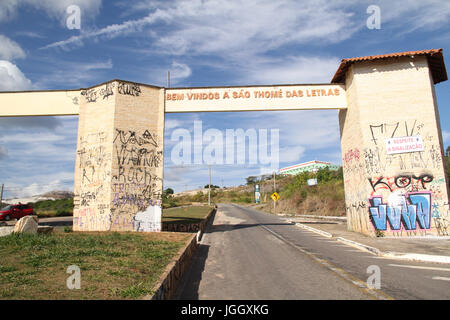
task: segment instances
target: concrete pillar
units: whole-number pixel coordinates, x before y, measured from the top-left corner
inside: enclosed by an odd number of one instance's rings
[[[372,236],[403,236],[445,235],[445,223],[450,222],[448,192],[443,154],[443,147],[438,110],[435,96],[433,75],[426,55],[406,55],[387,59],[362,59],[350,65],[345,75],[346,90],[348,109],[339,111],[347,214],[348,222],[348,229]],[[395,137],[419,137],[423,142],[423,151],[389,154],[386,139]]]
[[[163,172],[164,99],[164,89],[135,83],[116,80],[81,91],[75,179],[74,217],[73,230],[78,231],[161,231],[161,203]]]

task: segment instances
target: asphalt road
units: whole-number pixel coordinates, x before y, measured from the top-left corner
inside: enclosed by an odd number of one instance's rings
[[[301,299],[450,299],[450,266],[439,264],[401,261],[377,257],[297,227],[289,223],[285,219],[256,210],[235,205],[222,204],[219,208],[212,222],[207,229],[189,269],[185,273],[175,299],[220,299],[229,300],[262,299],[266,300]],[[373,278],[378,275],[380,287]]]

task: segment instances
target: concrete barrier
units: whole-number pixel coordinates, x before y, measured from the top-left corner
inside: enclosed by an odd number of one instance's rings
[[[211,217],[215,212],[217,208],[213,208],[208,214],[205,219],[204,218],[201,222],[195,223],[163,223],[162,226],[162,231],[175,232],[180,232],[195,233],[199,232],[203,233],[205,229],[207,224]]]
[[[213,208],[204,220],[196,225],[198,225],[197,233],[191,235],[184,246],[179,251],[171,263],[166,268],[164,272],[154,287],[155,293],[151,296],[144,297],[144,300],[168,300],[173,297],[180,283],[184,273],[188,267],[192,258],[194,255],[198,246],[198,242],[201,238],[205,230],[207,225],[216,212],[216,208]]]
[[[188,267],[191,260],[198,246],[197,238],[197,234],[192,234],[186,244],[179,251],[176,256],[173,260],[166,268],[164,272],[154,287],[155,292],[152,296],[148,296],[144,297],[144,300],[167,300],[171,299],[174,295],[185,271]]]

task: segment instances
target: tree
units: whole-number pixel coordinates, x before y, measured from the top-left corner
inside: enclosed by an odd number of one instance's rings
[[[173,195],[174,194],[174,190],[171,188],[167,188],[165,191],[166,194],[169,195]]]
[[[221,188],[219,186],[215,185],[211,185],[211,189]],[[203,187],[206,189],[210,188],[209,187],[209,184],[208,184]]]
[[[258,178],[257,176],[250,176],[246,178],[246,181],[247,185],[255,184],[257,182]]]
[[[319,183],[324,183],[329,181],[332,180],[332,173],[327,166],[324,168],[320,168],[317,172],[316,176]]]
[[[166,207],[172,207],[176,205],[175,200],[174,196],[173,198],[174,190],[170,188],[165,189],[162,194],[162,198],[163,206]]]

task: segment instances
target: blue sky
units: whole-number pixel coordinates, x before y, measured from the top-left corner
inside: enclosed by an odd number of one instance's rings
[[[0,5],[0,91],[58,89],[71,89],[90,86],[116,78],[162,86],[166,85],[167,70],[171,71],[171,86],[211,86],[296,83],[329,83],[342,58],[346,58],[403,51],[443,48],[445,61],[449,64],[450,21],[450,2],[445,0],[400,1],[352,0],[323,1],[253,0],[204,1],[196,0],[152,1],[148,0],[126,1],[78,0],[1,0]],[[7,189],[6,197],[33,195],[56,189],[72,190],[78,117],[48,117],[44,118],[0,118],[0,183],[4,183]],[[287,111],[283,112],[166,114],[166,155],[171,153],[174,143],[170,141],[173,130],[180,128],[192,130],[194,121],[202,121],[205,128],[228,129],[279,129],[281,167],[314,159],[341,163],[337,111]],[[165,157],[164,186],[180,191],[206,185],[208,172],[207,166],[187,167],[175,166]],[[260,166],[214,166],[212,184],[236,185],[244,183],[247,176],[261,173]],[[450,145],[450,81],[436,85],[437,96],[445,146]],[[381,29],[369,29],[366,23],[371,14],[366,11],[371,4],[381,8]],[[80,29],[69,29],[67,7],[77,5],[81,10]]]

